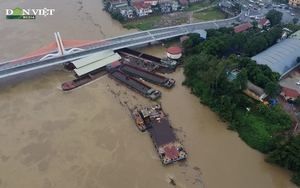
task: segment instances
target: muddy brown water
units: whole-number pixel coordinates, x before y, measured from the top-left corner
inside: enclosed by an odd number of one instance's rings
[[[168,176],[173,177],[178,188],[186,187],[217,188],[295,188],[290,182],[290,173],[284,170],[264,162],[264,155],[250,148],[242,141],[238,137],[237,133],[226,130],[226,124],[219,121],[218,117],[206,107],[199,104],[199,99],[190,94],[189,90],[180,84],[184,79],[181,68],[169,76],[177,81],[175,87],[169,90],[154,86],[164,93],[160,100],[174,127],[178,136],[189,155],[187,161],[164,166],[159,161],[151,141],[147,133],[140,133],[135,126],[128,108],[142,107],[153,103],[137,94],[118,84],[106,76],[71,92],[64,93],[59,88],[62,82],[73,79],[73,74],[62,70],[60,66],[56,66],[0,80],[0,187],[11,188],[26,187],[61,188],[74,187],[94,188],[139,187],[143,188],[164,187],[175,187],[168,183]],[[101,11],[102,5],[100,1],[92,0],[88,2],[70,1],[23,0],[18,2],[0,2],[1,12],[0,45],[1,61],[20,57],[54,41],[53,32],[59,31],[64,39],[93,40],[134,32],[122,29],[121,25],[111,20],[109,15]],[[5,20],[3,9],[16,7],[25,8],[56,8],[55,16],[30,20]],[[160,57],[164,55],[165,49],[159,46],[153,46],[140,50]]]

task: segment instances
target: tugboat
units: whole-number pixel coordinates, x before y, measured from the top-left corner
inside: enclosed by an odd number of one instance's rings
[[[143,119],[140,114],[137,110],[135,110],[132,112],[133,116],[133,117],[135,121],[135,123],[138,129],[142,132],[144,132],[147,128],[145,124]]]

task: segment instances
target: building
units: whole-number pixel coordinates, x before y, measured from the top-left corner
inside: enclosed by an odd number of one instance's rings
[[[174,0],[159,0],[159,4],[160,6],[161,12],[166,13],[164,12],[169,12],[178,10],[179,6],[179,5],[178,1]]]
[[[195,3],[200,2],[200,0],[189,0],[190,3]]]
[[[260,20],[258,24],[258,28],[263,29],[263,27],[270,26],[270,21],[268,19],[264,18]]]
[[[167,50],[167,57],[173,59],[179,59],[182,55],[182,50],[181,48],[176,46],[171,46],[173,47],[169,47]]]
[[[148,3],[152,5],[150,6],[156,6],[158,2],[158,0],[144,0],[144,3]]]
[[[180,39],[181,44],[184,40],[190,39],[189,38],[189,36],[182,36]]]
[[[148,13],[152,13],[151,4],[142,2],[132,2],[131,4],[136,10],[137,15],[140,16],[144,16],[150,14]]]
[[[179,0],[179,2],[181,6],[181,8],[189,7],[188,6],[188,1],[186,0]]]
[[[248,81],[247,85],[247,89],[246,89],[242,92],[244,93],[250,97],[258,101],[261,101],[261,103],[266,96],[267,98],[267,95],[262,88],[259,87],[255,85],[250,81]]]
[[[234,32],[237,33],[241,33],[253,27],[253,25],[249,23],[244,24],[240,25],[239,25],[235,27],[234,28]]]
[[[300,0],[289,0],[289,5],[290,5],[294,7],[299,7],[300,5]]]
[[[110,10],[113,10],[117,8],[124,7],[128,6],[128,4],[127,0],[110,0]]]
[[[297,58],[300,54],[300,40],[296,38],[288,38],[274,45],[262,52],[252,57],[251,59],[256,61],[257,64],[261,64],[269,66],[273,72],[277,72],[281,75],[280,79],[285,75],[295,68],[299,65],[296,60]]]
[[[280,94],[286,101],[290,100],[293,101],[299,97],[300,96],[299,92],[293,89],[288,88],[284,87],[283,87]]]
[[[233,7],[233,4],[227,1],[222,1],[224,2],[219,3],[219,7],[222,9],[228,10],[229,9]]]

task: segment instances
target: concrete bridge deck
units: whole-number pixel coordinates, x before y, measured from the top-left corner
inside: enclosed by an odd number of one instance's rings
[[[122,48],[131,47],[144,44],[151,43],[183,35],[194,32],[196,30],[201,30],[217,28],[222,27],[227,27],[238,18],[243,17],[244,13],[243,12],[237,16],[228,19],[212,21],[195,23],[169,27],[143,31],[131,34],[116,37],[107,39],[100,41],[95,42],[91,45],[84,47],[82,51],[77,51],[72,53],[50,58],[48,59],[41,60],[41,55],[34,56],[29,58],[19,59],[4,62],[0,63],[0,78],[2,78],[41,68],[55,65],[82,58],[101,51],[109,49],[113,50],[117,50]],[[14,64],[11,63],[18,61],[18,63]],[[57,51],[53,51],[52,53],[57,53]]]

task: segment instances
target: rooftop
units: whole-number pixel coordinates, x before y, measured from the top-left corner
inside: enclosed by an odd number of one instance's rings
[[[171,46],[173,47],[169,47],[167,50],[168,53],[173,54],[179,54],[183,51],[182,50],[181,48],[176,46]]]
[[[296,98],[300,96],[300,94],[296,90],[284,87],[283,86],[282,91],[287,97],[289,97]]]
[[[265,92],[263,89],[257,86],[250,81],[248,81],[247,84],[247,89],[252,92],[256,94],[258,96],[262,96]]]
[[[253,27],[253,25],[249,23],[245,23],[247,24],[244,24],[234,27],[234,32],[236,33],[240,33],[247,30],[248,29]]]
[[[265,25],[267,23],[268,19],[264,18],[260,20],[258,24],[261,25]]]
[[[300,39],[300,30],[298,30],[298,31],[290,35],[290,38]]]
[[[300,53],[300,40],[293,38],[288,38],[274,45],[262,52],[252,57],[251,59],[256,61],[258,64],[262,64],[267,65],[270,67],[273,72],[277,72],[282,76],[290,70],[294,68],[297,64],[296,60]]]

